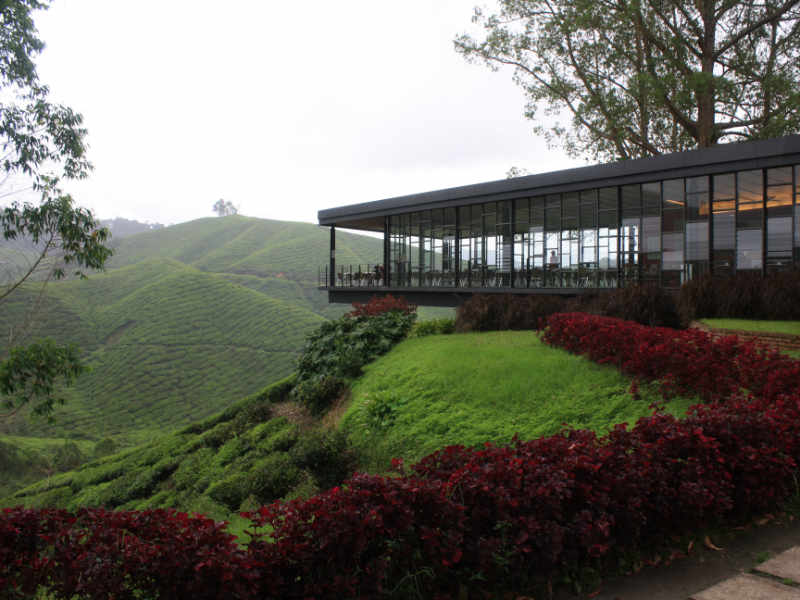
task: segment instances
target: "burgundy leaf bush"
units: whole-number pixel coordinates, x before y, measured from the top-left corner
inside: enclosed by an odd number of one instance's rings
[[[663,393],[667,397],[674,394],[699,395],[704,401],[717,401],[724,400],[744,391],[769,401],[775,401],[779,396],[795,392],[800,382],[800,362],[765,346],[739,340],[735,335],[713,340],[710,334],[696,329],[682,330],[644,326],[614,318],[580,313],[559,313],[548,318],[542,339],[547,343],[587,357],[598,363],[615,365],[623,372],[634,377],[660,382]]]

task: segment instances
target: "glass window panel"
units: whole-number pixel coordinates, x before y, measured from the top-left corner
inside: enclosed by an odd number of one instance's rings
[[[661,211],[661,186],[660,182],[642,184],[643,207],[644,214],[653,216],[660,215]]]
[[[497,220],[498,223],[511,223],[512,217],[512,201],[501,201],[496,204]]]
[[[792,210],[792,186],[781,185],[779,186],[772,186],[767,188],[767,208],[771,216],[791,216]]]
[[[602,188],[598,190],[598,202],[600,210],[617,210],[618,206],[617,187],[611,187],[609,188]]]
[[[580,227],[583,228],[595,227],[597,224],[597,190],[589,190],[581,192],[580,197]]]
[[[762,263],[762,242],[760,230],[739,230],[737,233],[737,269],[742,270],[760,270]]]
[[[800,165],[794,167],[795,186],[794,213],[794,218],[795,222],[794,227],[794,244],[796,248],[800,249]]]
[[[734,266],[734,257],[736,221],[735,216],[736,203],[735,198],[735,176],[731,174],[713,176],[713,200],[712,204],[713,218],[712,224],[713,228],[713,251],[714,270],[716,274],[730,274]]]
[[[685,204],[684,183],[684,179],[676,179],[674,180],[668,180],[663,182],[663,206],[665,211],[669,209],[679,209],[683,210]]]
[[[787,185],[792,185],[792,167],[782,167],[780,168],[775,168],[767,170],[767,186],[784,184]]]
[[[530,209],[531,211],[531,218],[530,222],[532,226],[544,226],[545,216],[545,197],[538,197],[531,199]]]
[[[791,267],[792,245],[793,190],[791,184],[791,167],[781,169],[771,169],[767,171],[768,185],[766,192],[767,226],[766,236],[767,246],[767,268],[771,271]],[[773,182],[782,182],[777,185],[769,185]],[[788,180],[790,185],[782,184]]]
[[[714,240],[714,250],[733,250],[735,242],[735,217],[733,212],[723,212],[719,213],[715,213],[713,222],[714,232],[713,240]]]
[[[787,258],[792,256],[792,217],[769,217],[767,223],[768,258]]]
[[[684,237],[683,233],[665,233],[663,237],[663,248],[662,257],[664,270],[682,270],[684,261]]]
[[[593,229],[583,229],[581,232],[581,263],[594,265],[597,261],[597,230]]]
[[[639,216],[641,213],[641,186],[637,185],[629,185],[621,187],[622,209],[622,218]]]
[[[550,231],[556,231],[561,229],[561,216],[560,195],[547,195],[546,202],[545,228]]]
[[[692,194],[699,193],[708,191],[708,177],[704,176],[699,177],[687,178],[686,183],[686,194]]]
[[[735,178],[734,174],[727,174],[721,175],[714,176],[714,196],[715,202],[719,199],[729,199],[735,197]]]
[[[514,233],[524,233],[528,231],[530,225],[529,222],[529,216],[530,212],[529,207],[529,199],[521,199],[516,200],[515,213],[515,218]]]
[[[669,210],[665,209],[663,213],[663,220],[662,225],[664,233],[671,232],[678,232],[682,233],[684,230],[684,220],[683,209],[681,208],[677,210],[671,209]]]
[[[445,208],[444,211],[444,226],[451,229],[455,227],[456,221],[456,208]]]
[[[737,175],[738,198],[737,223],[737,228],[756,229],[761,229],[762,223],[763,196],[762,177],[762,172],[758,170],[742,172]]]
[[[491,234],[494,230],[496,226],[496,214],[494,210],[495,206],[495,203],[489,203],[483,204],[484,227],[487,234]]]
[[[695,177],[686,180],[687,189],[686,200],[687,207],[686,216],[688,221],[700,221],[708,218],[709,212],[708,177]]]
[[[657,252],[661,250],[661,217],[657,216],[651,216],[642,218],[643,245],[643,252]]]
[[[705,222],[691,222],[686,224],[686,255],[687,261],[707,261],[709,252],[708,224]]]
[[[577,193],[568,193],[563,195],[562,200],[562,221],[561,225],[563,229],[577,228],[578,224],[578,208],[579,202]]]

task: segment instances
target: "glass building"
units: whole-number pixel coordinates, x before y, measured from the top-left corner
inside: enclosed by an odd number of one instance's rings
[[[569,294],[652,281],[666,288],[678,288],[685,281],[706,272],[724,278],[740,271],[772,272],[800,267],[800,134],[782,138],[723,145],[712,148],[514,178],[323,210],[318,215],[320,225],[331,227],[330,263],[320,268],[320,287],[327,289],[332,302],[362,301],[377,293],[392,293],[421,304],[454,305],[471,294],[492,292]],[[384,241],[382,263],[368,265],[344,265],[335,263],[336,227],[382,233]]]

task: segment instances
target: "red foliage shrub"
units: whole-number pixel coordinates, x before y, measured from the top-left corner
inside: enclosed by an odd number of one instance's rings
[[[453,581],[449,568],[461,561],[463,509],[444,495],[440,483],[409,478],[389,478],[357,474],[340,488],[333,488],[308,500],[274,504],[248,515],[258,528],[269,524],[273,529],[271,543],[256,535],[248,547],[251,558],[263,565],[260,597],[289,598],[375,598],[391,590],[402,595],[401,586],[429,592],[451,586]]]
[[[352,303],[353,309],[348,315],[352,317],[370,316],[374,316],[393,311],[398,311],[404,314],[410,314],[416,312],[416,305],[409,304],[404,297],[395,298],[390,293],[382,297],[373,296],[367,304],[355,302]]]
[[[665,397],[674,394],[698,395],[706,401],[723,400],[744,391],[771,402],[782,394],[792,393],[800,380],[800,362],[767,347],[739,340],[734,336],[714,340],[708,333],[693,329],[682,331],[665,328],[644,327],[635,323],[607,317],[577,313],[563,313],[550,316],[542,338],[546,343],[564,348],[571,352],[585,355],[593,361],[615,365],[624,373],[649,380],[660,381]]]
[[[4,509],[0,521],[0,548],[4,554],[0,574],[0,589],[9,590],[31,597],[38,586],[45,586],[53,597],[67,599],[77,596],[95,599],[156,597],[184,599],[195,598],[248,598],[255,572],[245,553],[236,546],[233,536],[225,532],[225,524],[198,515],[192,516],[170,510],[127,511],[111,512],[100,509],[83,509],[73,516],[61,510]]]

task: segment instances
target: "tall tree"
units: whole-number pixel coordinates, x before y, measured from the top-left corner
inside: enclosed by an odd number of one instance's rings
[[[238,214],[238,208],[231,202],[220,199],[213,204],[212,210],[217,213],[219,217],[234,215]]]
[[[567,113],[570,124],[537,122],[534,131],[545,136],[550,144],[560,143],[570,155],[600,160],[627,159],[708,146],[722,142],[773,137],[800,131],[800,0],[499,0],[499,12],[489,15],[476,7],[473,21],[481,25],[485,34],[480,39],[466,34],[455,39],[455,48],[469,60],[483,61],[493,69],[506,65],[513,67],[515,80],[527,94],[526,117],[536,121],[542,114],[557,119]]]
[[[50,280],[64,277],[70,267],[75,275],[83,277],[87,271],[103,268],[112,251],[104,245],[109,236],[107,229],[101,228],[90,211],[75,205],[73,198],[61,189],[62,179],[85,179],[91,168],[86,153],[86,131],[82,126],[82,116],[68,107],[50,102],[48,88],[39,80],[34,59],[44,47],[33,22],[32,11],[48,8],[48,3],[36,0],[1,0],[0,6],[0,186],[22,177],[29,185],[28,190],[38,198],[36,203],[14,201],[0,208],[0,229],[6,243],[17,243],[26,249],[26,262],[8,267],[0,278],[0,305],[25,284],[36,281],[43,286]],[[1,416],[8,416],[30,405],[34,413],[50,415],[56,400],[53,394],[57,381],[70,382],[85,369],[74,346],[60,346],[49,340],[24,345],[25,323],[15,323],[6,336],[4,347],[0,349],[0,403],[8,412]],[[10,195],[2,192],[0,199]],[[35,301],[30,308],[35,311]]]

